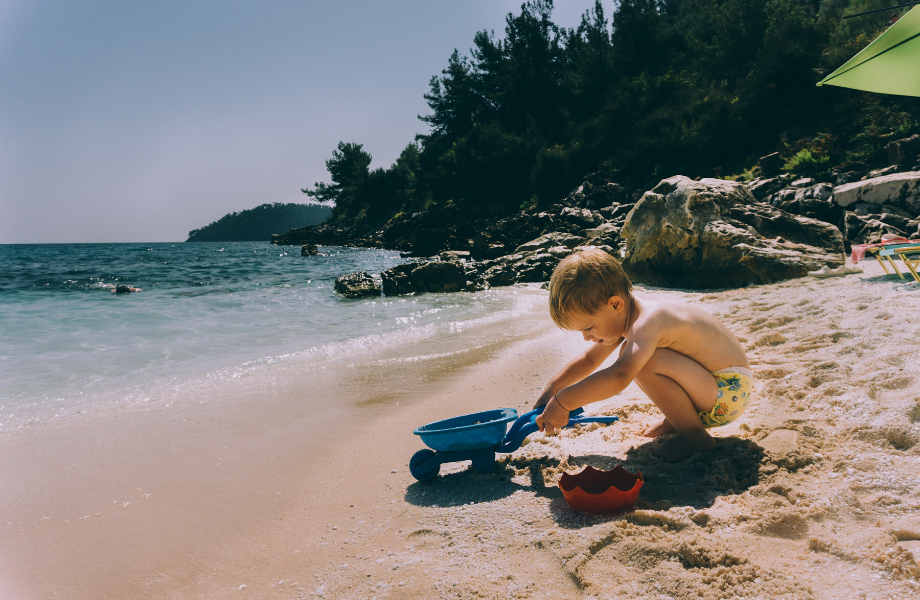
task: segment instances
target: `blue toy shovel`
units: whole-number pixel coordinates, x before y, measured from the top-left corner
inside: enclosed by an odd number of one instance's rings
[[[518,417],[516,409],[506,408],[475,413],[431,423],[418,428],[414,431],[430,449],[420,450],[412,456],[409,466],[411,474],[419,481],[430,481],[437,477],[441,464],[470,460],[475,470],[481,473],[493,472],[496,453],[512,453],[520,447],[525,438],[539,429],[535,421],[537,416],[543,412],[544,406]],[[579,408],[569,413],[570,418],[565,427],[594,422],[607,424],[617,421],[618,417],[596,416],[580,416],[585,411]],[[506,432],[507,422],[515,421]]]

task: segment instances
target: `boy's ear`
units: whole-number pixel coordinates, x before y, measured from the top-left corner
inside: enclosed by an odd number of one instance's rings
[[[614,295],[609,298],[607,304],[616,311],[622,310],[625,306],[625,302],[619,295]]]

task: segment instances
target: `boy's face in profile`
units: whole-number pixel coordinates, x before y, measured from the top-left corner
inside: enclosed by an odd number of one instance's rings
[[[590,314],[578,311],[573,313],[566,329],[581,332],[586,341],[608,345],[615,345],[626,334],[628,314],[626,301],[619,296],[611,296],[606,304],[602,305],[598,310]]]

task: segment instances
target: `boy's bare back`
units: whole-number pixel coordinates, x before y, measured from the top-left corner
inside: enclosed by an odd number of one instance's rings
[[[711,314],[696,306],[679,302],[658,300],[634,296],[636,308],[639,313],[628,330],[620,351],[621,356],[631,341],[653,343],[655,348],[667,348],[695,361],[710,372],[734,366],[750,368],[748,359],[739,341],[728,329]]]

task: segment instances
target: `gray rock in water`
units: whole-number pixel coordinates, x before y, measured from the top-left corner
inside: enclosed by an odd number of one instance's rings
[[[307,243],[302,246],[301,252],[301,256],[315,256],[319,253],[316,245]]]
[[[409,263],[397,266],[381,273],[384,295],[390,296],[429,292],[438,293],[455,292],[468,289],[477,289],[477,284],[481,283],[477,277],[469,281],[467,271],[461,263],[450,261],[429,261],[417,263]]]
[[[381,296],[381,286],[376,282],[372,276],[365,272],[356,272],[339,277],[335,280],[334,289],[343,296],[347,298],[358,298],[370,296]]]
[[[387,296],[395,296],[411,294],[418,292],[410,277],[410,273],[417,265],[417,263],[406,263],[392,268],[385,271],[381,274],[383,293]]]
[[[706,179],[696,182],[684,176],[676,176],[662,181],[652,191],[645,193],[628,217],[620,234],[626,239],[626,254],[622,265],[635,280],[661,286],[695,288],[725,288],[773,282],[802,276],[825,265],[836,266],[844,264],[843,237],[838,227],[817,220],[793,215],[756,200],[743,184],[717,179]]]

